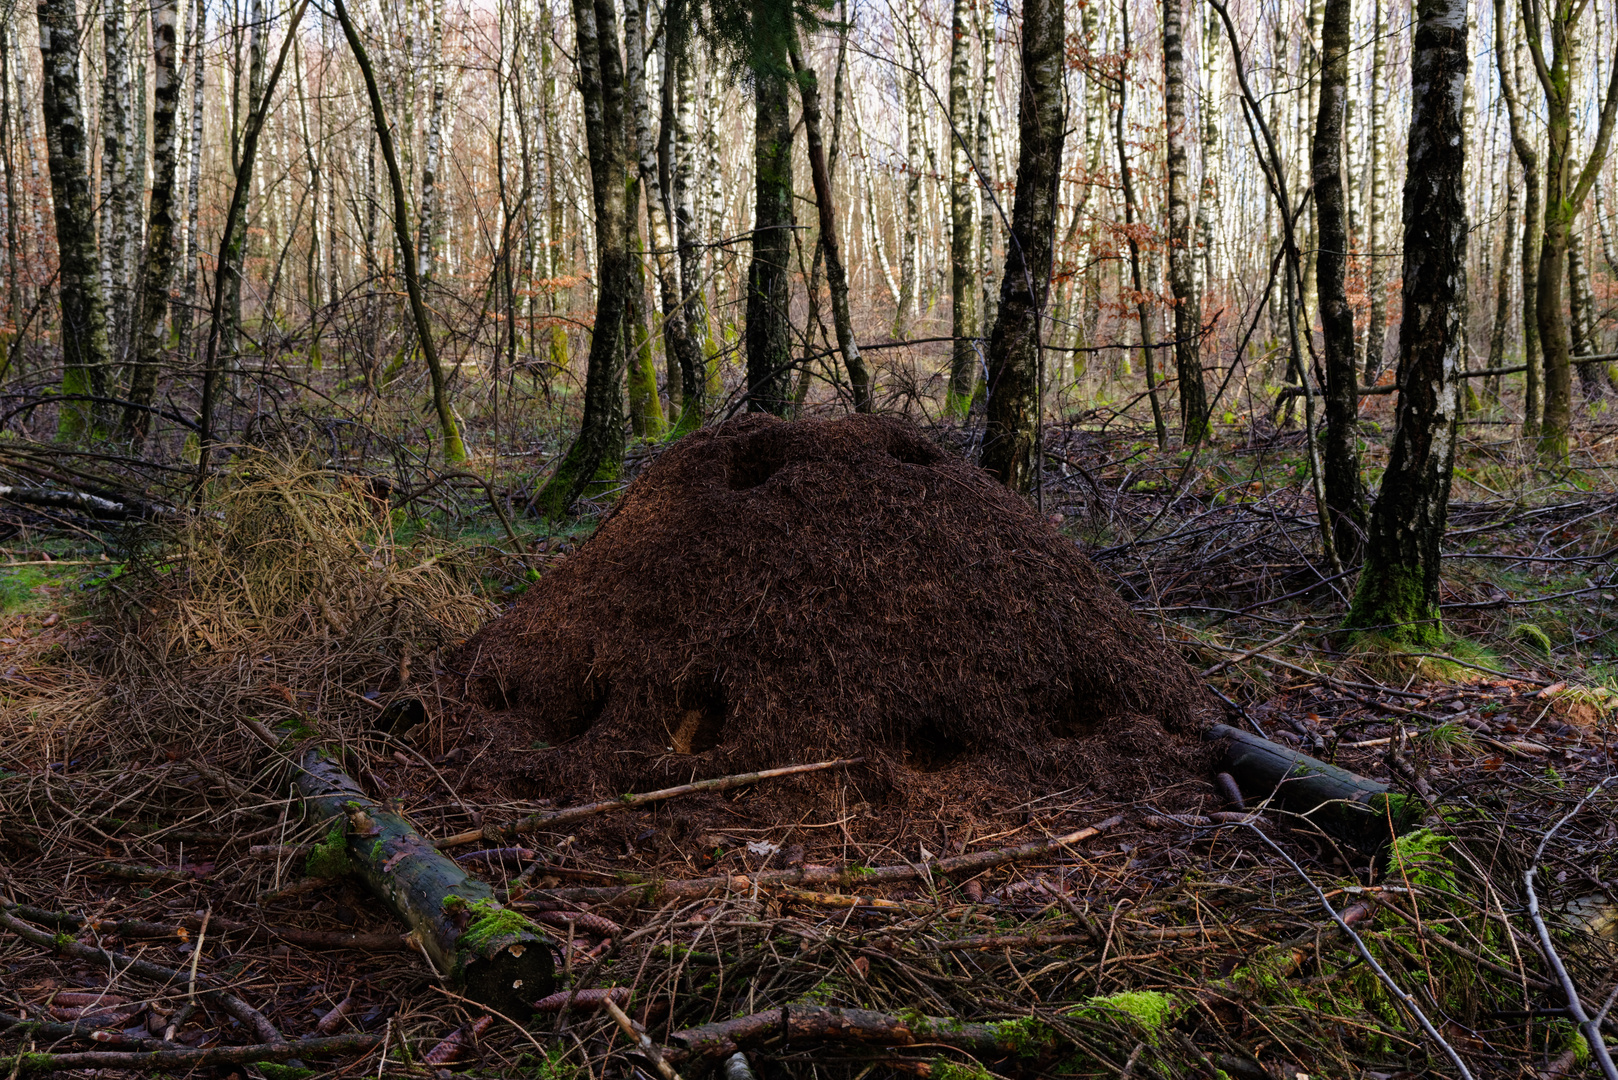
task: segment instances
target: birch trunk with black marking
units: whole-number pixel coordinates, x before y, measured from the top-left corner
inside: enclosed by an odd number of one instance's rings
[[[472,877],[420,835],[407,819],[372,799],[321,749],[309,749],[301,754],[295,783],[314,819],[332,821],[332,835],[310,858],[317,876],[352,870],[410,930],[409,940],[429,961],[437,973],[464,988],[465,996],[520,1020],[532,1013],[532,1002],[550,993],[555,983],[551,951],[543,931],[525,917],[498,904],[491,886]]]
[[[1349,238],[1346,219],[1342,151],[1347,92],[1351,0],[1327,0],[1322,23],[1319,103],[1312,148],[1312,173],[1318,250],[1316,256],[1318,303],[1324,342],[1326,424],[1322,450],[1323,478],[1333,535],[1333,546],[1343,566],[1357,565],[1362,550],[1365,522],[1365,499],[1358,458],[1358,408],[1354,321],[1346,290]]]
[[[206,35],[206,15],[205,0],[196,0],[193,12],[193,27],[190,46],[191,54],[192,94],[190,121],[190,140],[187,169],[185,267],[182,301],[177,317],[178,327],[177,339],[179,355],[183,358],[190,355],[191,330],[198,301],[198,280],[200,268],[199,198],[200,192],[201,157],[204,128],[205,52],[203,45]]]
[[[667,372],[667,392],[672,413],[679,406],[674,423],[677,432],[690,431],[700,424],[701,393],[695,384],[702,366],[701,341],[693,335],[682,278],[683,260],[676,239],[677,203],[670,151],[680,138],[675,130],[683,103],[676,104],[682,64],[688,69],[688,27],[684,1],[669,4],[663,11],[662,54],[658,137],[653,140],[649,102],[644,97],[638,103],[637,127],[641,183],[647,194],[647,214],[659,291]],[[695,411],[685,408],[688,395],[698,407]]]
[[[1403,206],[1404,246],[1396,432],[1370,524],[1365,563],[1346,624],[1420,646],[1442,642],[1438,597],[1441,544],[1445,529],[1459,417],[1462,295],[1468,231],[1465,200],[1465,146],[1460,142],[1462,90],[1468,74],[1465,15],[1468,0],[1420,0],[1412,61],[1412,113]]]
[[[655,150],[646,82],[648,10],[642,0],[624,0],[624,34],[626,50],[626,120],[635,138],[629,149],[635,161],[630,169],[627,200],[631,277],[625,332],[629,335],[630,359],[627,374],[628,404],[633,434],[638,438],[661,438],[665,422],[658,391],[647,294],[645,249],[639,224],[643,197],[649,223],[662,218],[662,201],[655,168]],[[653,246],[661,252],[665,246],[657,244],[655,231]],[[660,252],[653,260],[666,259]]]
[[[430,40],[428,44],[430,71],[430,102],[421,180],[421,192],[418,210],[418,274],[424,288],[432,283],[436,267],[438,195],[438,181],[442,151],[442,135],[446,98],[443,65],[443,28],[444,0],[432,0],[432,19]]]
[[[993,153],[995,138],[996,27],[993,0],[978,0],[976,11],[981,73],[980,90],[977,110],[976,155],[980,177],[979,230],[979,263],[981,294],[980,327],[991,328],[998,318],[998,292],[996,284],[995,239],[1002,235],[1002,221],[992,185],[1001,174]]]
[[[1362,367],[1364,385],[1375,385],[1380,374],[1386,349],[1386,306],[1389,274],[1387,211],[1389,177],[1388,161],[1387,100],[1391,92],[1386,84],[1387,60],[1386,30],[1384,24],[1385,0],[1376,0],[1374,10],[1371,76],[1368,88],[1370,103],[1369,143],[1371,180],[1367,206],[1369,272],[1367,276],[1369,297],[1364,359]]]
[[[1191,198],[1187,141],[1191,134],[1190,120],[1186,109],[1183,0],[1162,0],[1162,26],[1165,81],[1165,119],[1167,150],[1168,279],[1174,299],[1174,353],[1178,380],[1182,437],[1187,446],[1199,442],[1208,435],[1208,405],[1201,364],[1201,302],[1195,286],[1195,262],[1191,234]]]
[[[102,102],[100,119],[102,147],[100,226],[100,253],[102,284],[107,310],[109,356],[117,363],[125,356],[128,343],[130,280],[128,219],[134,195],[134,176],[139,165],[130,158],[131,94],[129,35],[134,29],[125,25],[125,0],[105,0],[102,15],[103,45]]]
[[[1197,229],[1200,247],[1200,270],[1199,295],[1205,295],[1216,280],[1217,256],[1215,246],[1215,222],[1220,221],[1221,125],[1225,81],[1222,60],[1219,15],[1210,8],[1205,12],[1200,53],[1202,69],[1201,125],[1202,179],[1201,195],[1197,209]]]
[[[1594,400],[1600,396],[1603,384],[1599,362],[1578,362],[1578,357],[1593,355],[1599,351],[1596,347],[1597,324],[1582,231],[1576,228],[1570,233],[1567,260],[1571,341],[1571,358],[1577,369],[1582,394],[1586,400]]]
[[[158,359],[162,349],[162,331],[169,304],[169,290],[173,274],[177,236],[175,231],[176,117],[180,89],[176,61],[179,0],[155,0],[150,12],[155,84],[153,123],[153,177],[140,290],[141,304],[128,396],[132,406],[124,410],[123,435],[138,445],[146,435],[151,415],[149,410],[156,388]]]
[[[1042,329],[1052,267],[1055,214],[1065,132],[1064,97],[1065,24],[1062,0],[1024,0],[1021,44],[1022,87],[1019,96],[1019,150],[1012,230],[996,319],[989,345],[987,392],[988,416],[983,449],[983,467],[1014,491],[1027,492],[1035,483]]]
[[[697,212],[699,182],[695,175],[699,145],[697,129],[698,96],[686,5],[670,5],[670,13],[681,17],[668,19],[669,61],[675,70],[676,93],[672,187],[678,238],[679,273],[684,320],[691,347],[688,355],[676,355],[680,363],[680,411],[676,429],[686,432],[700,426],[706,403],[706,369],[704,354],[709,322],[704,303],[703,255]]]
[[[953,345],[950,378],[944,409],[948,415],[961,419],[967,415],[976,383],[978,364],[978,286],[976,270],[976,239],[973,210],[977,197],[969,152],[973,132],[971,96],[971,0],[953,0],[949,93],[950,131],[951,280]]]
[[[81,397],[106,395],[109,358],[106,306],[99,270],[89,169],[88,139],[80,92],[80,40],[76,0],[44,0],[37,8],[43,75],[42,101],[59,264],[58,293],[60,298],[63,363],[62,391],[65,396],[79,395],[82,399],[63,401],[59,415],[59,436],[74,440],[89,437],[99,431],[101,411]]]

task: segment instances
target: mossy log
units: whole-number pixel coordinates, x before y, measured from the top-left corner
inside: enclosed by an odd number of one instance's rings
[[[410,928],[410,938],[438,972],[463,987],[466,996],[512,1017],[527,1018],[535,1002],[554,990],[554,959],[542,929],[522,915],[497,903],[490,885],[473,878],[418,833],[406,818],[374,801],[320,748],[303,751],[295,782],[314,816],[334,820],[331,834],[310,853],[309,871],[314,877],[353,872]]]
[[[1224,766],[1250,801],[1274,796],[1281,805],[1363,849],[1376,850],[1418,820],[1404,796],[1390,792],[1388,786],[1258,736],[1221,724],[1209,728],[1208,738],[1225,743]]]

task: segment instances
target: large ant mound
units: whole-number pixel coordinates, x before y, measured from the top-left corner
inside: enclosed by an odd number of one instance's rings
[[[1125,606],[1074,544],[983,471],[945,454],[908,421],[868,416],[792,422],[751,415],[690,435],[663,453],[628,489],[619,508],[582,549],[533,585],[512,610],[471,637],[451,665],[454,680],[486,714],[496,741],[485,761],[547,793],[638,790],[656,784],[856,754],[890,783],[981,762],[999,782],[1022,788],[1081,787],[1112,794],[1183,780],[1206,768],[1197,732],[1211,703],[1194,674],[1159,634]]]

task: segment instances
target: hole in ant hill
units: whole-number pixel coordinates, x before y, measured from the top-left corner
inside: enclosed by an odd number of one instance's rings
[[[679,712],[673,728],[669,733],[669,744],[677,754],[701,754],[721,744],[724,728],[725,703],[722,693],[717,687],[707,694],[687,702]]]
[[[965,743],[929,724],[921,727],[911,733],[906,740],[907,764],[916,771],[927,772],[941,771],[951,766],[966,756],[968,749]]]
[[[779,451],[768,448],[741,448],[732,456],[728,480],[730,489],[736,491],[749,490],[760,486],[784,466],[785,458]]]

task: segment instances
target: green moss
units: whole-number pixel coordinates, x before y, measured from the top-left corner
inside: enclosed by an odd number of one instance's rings
[[[457,939],[457,947],[471,952],[483,954],[499,944],[502,938],[512,938],[535,932],[536,927],[519,912],[500,907],[493,899],[482,899],[465,906],[471,914],[471,920]]]
[[[1389,853],[1390,875],[1399,874],[1408,879],[1411,885],[1452,893],[1458,891],[1452,864],[1444,853],[1452,837],[1437,835],[1427,829],[1420,829],[1395,839]]]
[[[1038,1057],[1050,1049],[1056,1040],[1056,1032],[1049,1025],[1034,1017],[1027,1017],[995,1023],[990,1026],[999,1045],[1009,1052],[1023,1058]]]
[[[993,1075],[983,1066],[976,1062],[962,1063],[943,1057],[937,1057],[931,1063],[930,1076],[936,1080],[991,1080]]]
[[[353,873],[356,868],[348,850],[347,838],[341,822],[332,825],[325,838],[315,844],[308,855],[305,868],[307,876],[314,878],[333,879]]]
[[[64,932],[59,931],[53,935],[53,947],[59,950],[64,949],[68,946],[76,943],[76,939],[72,936]]]
[[[280,1063],[262,1062],[256,1066],[267,1080],[299,1080],[316,1075],[316,1070],[307,1067],[293,1066]]]
[[[1158,1034],[1171,1019],[1176,1006],[1176,1000],[1172,995],[1151,991],[1130,991],[1090,999],[1069,1015],[1103,1019],[1124,1019],[1150,1041],[1156,1041]]]
[[[1547,656],[1552,652],[1553,644],[1548,634],[1538,625],[1531,623],[1521,623],[1512,628],[1511,635],[1513,639],[1521,642],[1534,651]]]
[[[1445,642],[1436,598],[1429,596],[1425,579],[1419,568],[1382,564],[1371,558],[1362,573],[1345,623],[1345,629],[1364,632],[1354,635],[1353,643],[1364,637],[1376,637],[1401,646],[1414,646],[1426,649],[1439,647]]]

